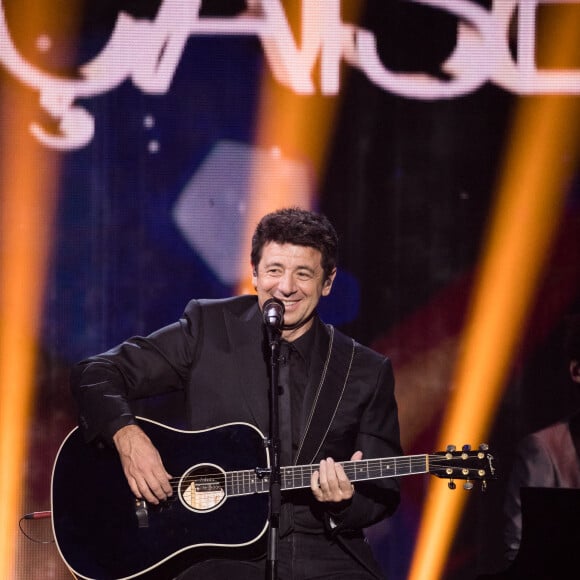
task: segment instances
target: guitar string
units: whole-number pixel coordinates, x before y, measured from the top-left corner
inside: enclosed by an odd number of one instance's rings
[[[404,462],[404,464],[393,466],[393,461],[387,458],[380,460],[368,460],[368,463],[361,462],[346,462],[342,463],[346,473],[355,471],[359,472],[382,471],[385,467],[385,463],[389,469],[394,467],[398,474],[404,475],[404,467],[414,467],[426,465],[426,458],[419,458]],[[438,467],[449,467],[453,469],[467,469],[470,471],[479,471],[480,468],[469,467],[466,465],[451,465],[448,460],[439,456],[434,456],[429,459],[429,468]],[[296,473],[303,475],[310,475],[318,469],[318,465],[306,465],[302,466],[285,466],[281,467],[282,472],[287,474]],[[220,472],[215,473],[208,472],[204,473],[191,475],[181,478],[177,477],[174,479],[192,480],[223,477],[224,473]],[[244,469],[225,472],[227,476],[252,474],[256,474],[255,469]],[[426,467],[424,471],[430,471]]]
[[[397,457],[366,460],[362,462],[351,461],[342,463],[345,472],[355,483],[357,474],[363,474],[362,480],[401,476],[413,474],[412,469],[421,468],[416,474],[449,468],[454,471],[446,475],[450,478],[466,478],[474,474],[481,478],[481,468],[477,468],[461,465],[461,461],[467,461],[472,458],[462,459],[458,457],[452,458],[458,465],[450,465],[450,459],[440,455],[414,456],[408,458],[401,458]],[[238,488],[246,486],[255,486],[269,481],[269,476],[260,477],[253,468],[222,473],[208,473],[194,474],[172,478],[171,483],[174,490],[178,490],[181,485],[199,484],[202,488],[204,483],[208,486],[220,484],[227,489],[228,485],[232,488]],[[302,466],[289,466],[281,468],[281,478],[286,484],[290,479],[292,482],[309,480],[313,473],[318,469],[318,465],[304,465]],[[384,473],[386,469],[394,469],[394,472]]]

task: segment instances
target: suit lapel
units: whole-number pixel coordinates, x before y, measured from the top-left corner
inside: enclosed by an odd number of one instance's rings
[[[307,386],[301,419],[301,430],[303,434],[295,461],[296,464],[311,463],[317,455],[334,417],[346,386],[354,354],[354,341],[336,330],[330,325],[326,326],[319,319],[315,319],[316,331],[309,372],[309,382]],[[254,422],[264,434],[269,433],[269,352],[264,334],[261,314],[257,302],[239,313],[226,310],[225,317],[229,346],[235,366],[236,384],[231,387],[241,389],[250,414]],[[261,344],[262,348],[256,346]]]
[[[317,318],[316,338],[310,366],[309,383],[306,391],[302,417],[302,438],[295,461],[296,464],[309,464],[313,462],[324,441],[338,407],[346,386],[354,354],[354,341],[335,331],[331,325],[326,326]]]
[[[234,373],[236,378],[236,385],[232,388],[239,388],[243,393],[245,401],[256,425],[266,435],[269,430],[269,385],[268,370],[263,347],[263,327],[261,314],[257,302],[240,314],[226,311],[226,325],[230,347],[235,365]]]

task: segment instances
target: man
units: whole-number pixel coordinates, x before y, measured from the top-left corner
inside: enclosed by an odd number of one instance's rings
[[[133,338],[111,350],[81,362],[72,374],[72,389],[80,409],[80,424],[88,441],[99,439],[112,441],[118,451],[129,486],[136,497],[156,505],[172,494],[169,474],[152,442],[136,423],[129,401],[177,389],[185,390],[188,421],[194,431],[231,422],[248,422],[269,433],[269,360],[267,335],[261,310],[268,299],[277,299],[285,305],[281,338],[280,387],[287,398],[280,415],[282,464],[320,464],[312,476],[310,489],[283,492],[278,547],[278,577],[282,580],[330,577],[352,580],[383,577],[363,536],[363,529],[393,513],[400,499],[396,478],[352,484],[338,461],[401,455],[392,369],[389,360],[351,340],[320,320],[315,310],[321,297],[329,295],[336,275],[337,235],[326,217],[297,208],[281,209],[262,218],[253,236],[251,259],[253,283],[258,296],[244,296],[221,300],[191,300],[179,321],[144,338]],[[225,557],[202,562],[183,572],[178,578],[265,578],[265,558],[231,560]]]
[[[519,443],[507,490],[504,508],[506,523],[504,530],[504,539],[507,560],[511,562],[515,559],[519,551],[522,534],[522,521],[520,489],[524,487],[563,488],[580,488],[580,411],[568,418],[527,436]],[[573,316],[567,322],[564,350],[569,373],[571,380],[580,386],[580,316]]]

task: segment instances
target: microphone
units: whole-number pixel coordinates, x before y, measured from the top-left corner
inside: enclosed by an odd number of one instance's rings
[[[266,326],[270,329],[274,329],[278,330],[282,328],[285,309],[284,304],[279,300],[275,298],[270,298],[263,304],[263,320]]]

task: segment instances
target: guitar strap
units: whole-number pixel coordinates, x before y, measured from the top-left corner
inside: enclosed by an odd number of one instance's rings
[[[314,401],[294,463],[297,465],[313,463],[326,437],[346,388],[355,352],[355,341],[334,329],[333,325],[326,325],[329,333],[329,343],[328,350],[322,373]]]

